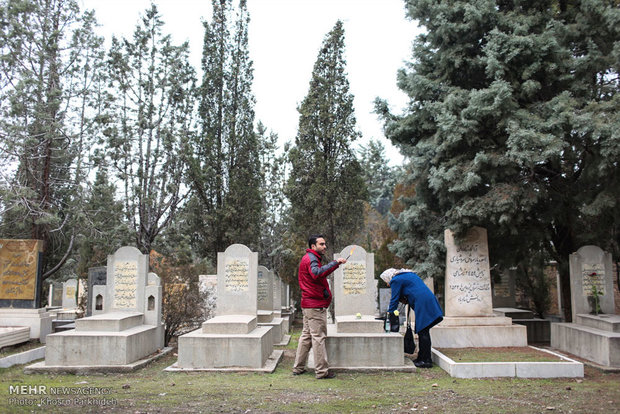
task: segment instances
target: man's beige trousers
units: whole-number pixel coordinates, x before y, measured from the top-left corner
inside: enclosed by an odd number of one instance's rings
[[[299,339],[293,371],[298,373],[303,371],[306,365],[310,348],[312,348],[314,353],[315,371],[316,378],[320,378],[328,374],[328,363],[326,349],[327,321],[327,308],[302,308],[303,320],[303,329]]]

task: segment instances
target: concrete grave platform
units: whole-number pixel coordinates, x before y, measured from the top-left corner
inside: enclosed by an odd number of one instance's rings
[[[290,340],[290,335],[288,335],[288,339],[285,343],[285,336],[286,336],[284,332],[285,328],[284,326],[285,322],[283,318],[274,318],[269,322],[262,323],[259,321],[257,325],[260,326],[266,326],[272,328],[272,336],[274,343],[273,345],[282,346],[287,345]]]
[[[52,332],[52,318],[49,312],[44,308],[32,309],[10,308],[0,308],[0,325],[5,326],[13,326],[22,327],[26,326],[30,328],[30,339],[39,339],[41,343],[45,343],[47,335]]]
[[[45,363],[46,366],[84,366],[103,367],[113,365],[128,365],[157,351],[160,346],[159,338],[161,337],[163,326],[157,327],[150,325],[140,325],[118,332],[92,331],[80,331],[76,329],[48,335]]]
[[[247,372],[252,372],[273,373],[277,367],[278,364],[282,358],[284,351],[282,350],[274,350],[261,368],[235,367],[205,368],[182,368],[176,363],[164,369],[164,371],[171,372]]]
[[[574,323],[551,323],[551,346],[555,348],[607,367],[620,368],[620,315],[599,315],[577,314]]]
[[[361,332],[366,333],[384,333],[384,322],[381,320],[376,320],[374,316],[370,315],[363,315],[358,319],[356,315],[342,315],[340,316],[336,316],[336,332],[341,333],[357,333]]]
[[[221,316],[216,316],[206,321],[202,325],[202,332],[206,334],[247,334],[253,331],[257,326],[257,317],[250,315],[219,315]]]
[[[527,328],[522,325],[513,325],[511,318],[498,316],[489,316],[487,317],[445,317],[443,321],[431,329],[431,336],[433,345],[439,348],[493,347],[523,346],[527,346]]]
[[[45,357],[45,346],[36,348],[16,354],[10,355],[6,357],[0,359],[0,368],[7,368],[16,365],[25,364]]]
[[[399,333],[343,333],[337,332],[335,324],[329,324],[327,329],[326,346],[330,369],[347,370],[374,370],[407,371],[416,370],[410,360],[403,355],[403,336]]]
[[[512,324],[524,325],[527,329],[527,339],[528,343],[546,343],[550,342],[550,321],[546,319],[535,318],[532,311],[528,310],[513,308],[502,307],[498,308],[492,308],[495,315],[512,318]]]
[[[171,367],[184,370],[245,370],[250,369],[263,370],[267,361],[273,353],[272,327],[260,326],[250,332],[243,334],[219,333],[205,333],[202,328],[178,337],[178,362]]]
[[[44,362],[35,363],[25,368],[23,372],[27,374],[44,373],[60,373],[81,374],[104,373],[119,373],[135,371],[144,367],[150,363],[159,359],[173,351],[173,347],[166,347],[152,354],[131,363],[119,365],[101,365],[97,366],[89,365],[48,365]]]
[[[551,351],[530,346],[530,348],[549,353],[561,359],[561,362],[456,362],[436,349],[432,349],[432,356],[433,362],[439,366],[452,377],[457,378],[486,378],[505,377],[528,378],[582,378],[584,375],[584,367],[582,363],[571,359],[565,356]]]
[[[14,345],[26,342],[30,339],[30,327],[26,327],[12,326],[13,327],[0,326],[0,348]]]

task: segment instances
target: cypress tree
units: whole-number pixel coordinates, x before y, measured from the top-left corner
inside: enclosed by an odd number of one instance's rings
[[[353,100],[345,70],[344,45],[344,30],[342,22],[338,21],[330,32],[326,35],[314,65],[308,93],[298,109],[300,114],[298,130],[294,144],[290,151],[291,172],[286,190],[286,194],[291,203],[290,214],[293,228],[304,240],[312,233],[324,233],[333,253],[344,246],[360,231],[364,218],[364,203],[367,193],[360,165],[350,145],[361,135],[356,129]]]
[[[213,16],[211,22],[204,22],[205,31],[202,64],[203,76],[202,83],[198,90],[199,113],[198,132],[188,140],[185,152],[189,167],[188,176],[193,193],[190,205],[198,234],[195,239],[198,243],[196,249],[214,260],[217,253],[233,243],[243,243],[254,249],[259,247],[262,199],[260,191],[260,155],[259,140],[253,129],[254,117],[254,97],[252,93],[253,71],[248,49],[248,31],[249,15],[245,0],[239,1],[236,17],[233,17],[233,8],[231,0],[213,0]]]

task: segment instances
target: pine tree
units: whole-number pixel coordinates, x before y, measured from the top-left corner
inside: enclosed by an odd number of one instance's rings
[[[235,18],[231,0],[213,0],[213,17],[211,22],[204,22],[205,31],[202,64],[203,75],[202,84],[198,89],[199,113],[199,131],[187,142],[185,154],[189,167],[188,175],[193,194],[190,206],[193,210],[193,219],[198,233],[196,249],[213,259],[231,243],[243,243],[254,249],[259,246],[262,198],[260,192],[261,175],[259,139],[253,129],[254,117],[254,99],[251,89],[253,78],[253,70],[248,49],[248,30],[249,16],[245,0],[239,2]]]
[[[125,218],[130,224],[135,236],[135,242],[142,253],[149,254],[158,235],[170,224],[185,196],[182,183],[185,166],[180,155],[183,141],[191,131],[194,101],[192,93],[195,82],[195,73],[188,61],[189,47],[187,42],[179,46],[172,45],[170,36],[162,34],[163,22],[156,8],[153,4],[145,13],[135,30],[132,39],[120,40],[113,38],[109,61],[111,84],[116,97],[115,105],[111,111],[106,131],[108,148],[109,164],[124,187]]]
[[[27,1],[5,0],[0,3],[0,112],[0,152],[1,232],[4,237],[40,239],[44,241],[43,280],[59,271],[72,254],[75,239],[78,235],[80,218],[83,214],[81,200],[90,167],[87,163],[88,153],[94,144],[99,126],[97,120],[103,100],[97,97],[104,79],[100,72],[103,61],[102,39],[94,35],[93,28],[96,23],[92,12],[81,13],[76,1],[71,0]]]
[[[397,253],[426,274],[442,278],[444,265],[443,228],[449,228],[461,235],[471,226],[478,225],[488,228],[491,259],[505,267],[513,265],[544,248],[548,256],[559,263],[565,319],[571,320],[568,256],[584,244],[597,244],[618,254],[618,201],[620,197],[618,158],[620,147],[620,99],[618,95],[618,49],[619,33],[617,1],[588,0],[569,2],[564,0],[528,1],[441,1],[419,0],[408,3],[408,15],[426,27],[426,33],[418,37],[414,46],[414,62],[399,74],[399,85],[411,98],[408,112],[401,116],[390,115],[384,102],[378,102],[378,110],[385,116],[387,136],[411,158],[413,169],[408,181],[416,187],[415,198],[405,201],[406,207],[395,226],[400,238],[394,245]]]
[[[308,93],[298,109],[300,114],[298,130],[294,144],[289,153],[291,168],[286,193],[291,205],[290,214],[294,231],[301,235],[299,239],[306,239],[311,233],[324,233],[333,252],[347,245],[360,230],[364,220],[364,203],[367,193],[360,166],[350,145],[359,137],[354,114],[353,100],[345,70],[344,45],[344,28],[339,20],[325,38],[314,65]]]

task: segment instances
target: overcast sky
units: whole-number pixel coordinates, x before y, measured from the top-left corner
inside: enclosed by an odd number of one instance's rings
[[[345,31],[347,70],[355,107],[358,128],[363,136],[361,143],[376,138],[385,145],[391,165],[402,163],[402,157],[383,135],[381,123],[373,112],[373,102],[376,97],[386,98],[394,111],[400,113],[407,101],[406,96],[396,87],[396,73],[411,56],[411,44],[419,30],[416,23],[405,18],[404,0],[247,0],[250,15],[249,38],[250,56],[253,61],[254,73],[253,91],[256,99],[256,121],[262,121],[269,130],[279,134],[280,145],[295,138],[298,122],[297,107],[307,94],[312,70],[322,41],[338,19],[343,20]],[[160,0],[155,2],[165,23],[164,33],[170,33],[177,44],[189,40],[192,63],[200,75],[200,61],[204,31],[201,20],[211,20],[211,0]],[[83,7],[95,10],[100,26],[99,31],[109,44],[112,34],[121,37],[130,37],[140,16],[151,4],[151,0],[81,0]]]

